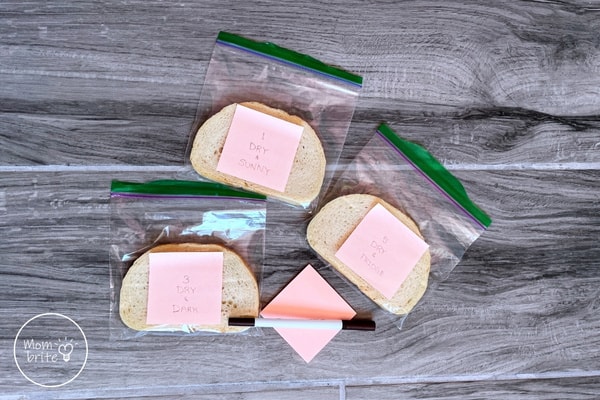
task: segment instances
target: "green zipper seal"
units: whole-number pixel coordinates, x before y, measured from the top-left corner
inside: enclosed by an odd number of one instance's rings
[[[218,35],[217,41],[264,55],[273,58],[309,69],[333,77],[352,83],[356,85],[362,86],[363,78],[360,76],[324,63],[310,56],[284,48],[270,42],[259,42],[230,33],[221,31]]]
[[[381,124],[377,129],[380,134],[384,136],[387,141],[397,149],[403,157],[419,171],[456,205],[468,214],[472,219],[480,224],[483,228],[487,228],[491,225],[492,219],[474,203],[472,202],[463,186],[458,179],[451,174],[438,160],[422,147],[414,143],[401,138],[389,127],[385,124]]]
[[[221,184],[209,182],[174,180],[159,180],[142,183],[134,182],[129,182],[114,180],[111,184],[111,195],[120,195],[179,196],[218,197],[226,197],[243,198],[265,200],[266,196],[229,187]]]

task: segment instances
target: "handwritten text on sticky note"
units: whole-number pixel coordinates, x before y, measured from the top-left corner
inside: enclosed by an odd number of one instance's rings
[[[386,297],[391,298],[395,293],[428,248],[428,245],[390,212],[380,204],[376,204],[366,215],[336,253],[336,257],[344,263]]]
[[[223,252],[165,252],[163,253],[150,253],[148,291],[147,324],[220,324],[221,316],[223,261]]]
[[[303,130],[303,127],[238,104],[235,110],[222,153],[217,166],[218,171],[282,192],[284,191],[290,174]]]

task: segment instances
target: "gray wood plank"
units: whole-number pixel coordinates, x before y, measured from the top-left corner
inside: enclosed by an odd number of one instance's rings
[[[116,165],[151,165],[183,165],[184,157],[191,122],[183,118],[171,117],[167,115],[149,116],[134,116],[126,118],[113,118],[109,117],[98,120],[88,116],[73,116],[63,117],[59,115],[46,116],[29,114],[11,114],[1,119],[0,125],[10,133],[3,139],[3,147],[0,153],[2,165]],[[147,143],[157,143],[154,147]]]
[[[524,380],[489,382],[461,382],[395,385],[351,387],[346,387],[346,399],[350,400],[370,398],[376,398],[381,400],[396,399],[443,399],[447,400],[456,399],[465,399],[500,398],[509,400],[516,399],[530,399],[541,400],[562,398],[577,399],[596,399],[600,390],[599,378],[597,377],[532,380]]]
[[[421,144],[451,169],[518,169],[522,168],[545,169],[591,169],[600,167],[600,121],[585,118],[567,120],[541,117],[532,113],[510,116],[497,116],[489,113],[460,117],[438,117],[424,118],[406,117],[396,110],[379,108],[358,108],[348,134],[342,160],[351,158],[373,134],[379,123],[386,122],[400,135]],[[97,121],[88,116],[46,116],[27,114],[9,114],[0,119],[0,128],[6,132],[0,152],[0,159],[3,166],[54,165],[113,165],[117,167],[129,165],[160,165],[181,166],[186,162],[185,155],[194,113],[190,110],[187,116],[149,115],[122,117],[108,117]]]
[[[344,20],[348,28],[361,26],[356,34],[347,36],[348,52],[363,61],[357,63],[359,69],[364,68],[366,74],[379,73],[389,78],[368,80],[366,93],[379,97],[401,99],[407,103],[402,109],[407,112],[437,111],[437,105],[452,106],[460,108],[483,107],[504,107],[526,109],[557,115],[597,115],[598,108],[597,73],[598,66],[597,53],[598,28],[597,9],[567,3],[542,6],[538,3],[496,2],[492,5],[470,2],[455,2],[439,4],[412,2],[399,7],[393,3],[370,8],[369,19],[364,22],[362,14],[353,14]],[[594,87],[585,87],[590,79],[595,82]]]
[[[180,164],[194,115],[206,67],[218,30],[230,30],[260,40],[271,40],[364,75],[365,81],[356,115],[358,140],[382,121],[404,121],[398,128],[422,140],[457,149],[457,154],[440,152],[450,162],[500,165],[504,159],[519,165],[531,161],[528,156],[540,163],[597,162],[598,110],[598,21],[596,9],[565,4],[540,6],[523,3],[489,6],[473,3],[454,2],[437,5],[413,2],[404,5],[336,2],[305,7],[298,2],[256,4],[250,13],[247,5],[231,3],[121,2],[111,1],[68,4],[59,1],[43,3],[4,2],[0,11],[7,18],[0,30],[0,86],[0,137],[5,143],[0,153],[0,160],[9,165],[61,164]],[[519,154],[513,147],[516,140],[528,142]],[[546,29],[556,23],[562,29]]]
[[[226,400],[230,399],[243,400],[303,400],[307,398],[317,400],[336,400],[340,399],[340,389],[336,387],[324,387],[320,388],[313,388],[289,390],[270,390],[235,392],[215,393],[204,394],[195,392],[178,395],[172,395],[144,397],[131,397],[131,400],[146,400],[179,399],[188,399],[191,394],[195,400]],[[119,398],[112,398],[115,400],[121,399]]]
[[[379,122],[385,122],[401,136],[422,145],[450,170],[473,169],[596,169],[600,166],[600,126],[597,120],[571,118],[565,119],[542,115],[537,113],[514,110],[471,110],[462,115],[450,116],[415,117],[405,115],[389,104],[368,110],[356,109],[355,121],[351,127],[343,158],[350,159],[355,154],[374,131]]]
[[[3,253],[0,268],[3,277],[0,292],[1,339],[3,347],[1,391],[7,395],[35,394],[38,389],[24,381],[9,356],[17,330],[30,316],[45,312],[59,312],[78,320],[90,343],[90,358],[82,374],[66,388],[65,393],[101,393],[104,388],[142,396],[157,391],[182,388],[197,390],[231,384],[250,388],[263,382],[300,382],[307,385],[341,381],[357,384],[403,377],[415,382],[434,376],[514,377],[518,375],[596,373],[600,368],[595,352],[599,345],[597,333],[600,325],[596,310],[598,301],[597,242],[600,215],[597,201],[598,171],[460,171],[460,177],[473,195],[496,219],[491,228],[475,243],[449,279],[434,291],[429,291],[399,331],[385,314],[374,309],[372,304],[323,264],[302,244],[303,228],[284,221],[297,222],[287,207],[272,205],[267,260],[263,282],[263,302],[267,300],[307,262],[311,262],[358,311],[372,311],[381,328],[373,334],[342,332],[309,364],[305,364],[275,332],[265,331],[262,336],[211,336],[191,338],[145,337],[135,341],[117,342],[108,341],[108,186],[110,178],[127,176],[142,179],[149,173],[12,173],[1,178]]]
[[[147,395],[140,395],[137,390],[118,389],[114,390],[108,388],[102,392],[81,390],[75,391],[61,391],[59,399],[118,400],[126,398],[133,400],[160,400],[173,399],[216,400],[234,399],[239,400],[277,399],[286,400],[298,400],[308,398],[318,400],[340,400],[340,388],[336,386],[306,387],[299,385],[288,385],[278,389],[264,387],[278,385],[258,385],[252,388],[245,387],[242,391],[233,384],[229,387],[213,387],[195,388],[173,387],[160,391],[153,388],[153,392]],[[27,398],[47,398],[47,392],[41,391],[37,393],[30,393]],[[18,396],[3,396],[2,399],[24,399]]]
[[[387,76],[385,80],[369,79],[365,96],[404,99],[414,104],[462,106],[475,103],[519,108],[537,99],[539,111],[562,115],[588,115],[597,112],[597,54],[598,25],[597,10],[592,6],[568,4],[548,4],[500,2],[493,6],[474,2],[451,2],[439,5],[415,1],[399,6],[395,3],[343,2],[316,3],[309,7],[297,2],[266,3],[249,5],[236,2],[129,2],[105,1],[101,3],[86,1],[71,5],[56,1],[43,3],[4,2],[1,10],[7,21],[2,32],[6,45],[31,45],[70,50],[96,50],[102,52],[157,57],[207,60],[216,33],[223,28],[232,28],[258,39],[268,39],[298,50],[363,73]],[[126,76],[140,76],[129,71]],[[567,110],[562,107],[567,103],[572,107]],[[53,62],[51,69],[60,68]]]

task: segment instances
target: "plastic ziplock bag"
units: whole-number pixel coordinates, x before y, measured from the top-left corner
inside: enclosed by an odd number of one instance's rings
[[[424,148],[412,142],[403,139],[385,124],[381,124],[372,138],[359,152],[337,180],[328,197],[329,198],[351,193],[368,193],[382,198],[409,216],[415,221],[430,247],[431,255],[431,275],[435,280],[442,281],[446,279],[470,246],[491,224],[491,218],[471,200],[459,180],[452,175],[449,171]]]
[[[286,49],[269,42],[256,42],[230,33],[220,32],[217,39],[207,71],[198,106],[196,118],[190,137],[186,157],[189,163],[195,136],[198,130],[207,119],[227,106],[235,103],[250,102],[258,102],[300,118],[309,124],[316,133],[322,145],[326,163],[323,182],[319,194],[324,192],[331,180],[335,165],[337,165],[354,111],[357,98],[362,85],[362,77],[323,63],[309,56]],[[315,208],[319,195],[312,200],[298,203],[305,209]],[[287,203],[298,205],[295,201],[289,201],[275,195],[274,197]],[[232,184],[230,182],[218,181],[222,183]],[[264,194],[269,192],[257,191]]]
[[[215,245],[229,254],[237,253],[247,268],[244,272],[251,272],[245,276],[256,281],[256,298],[259,304],[259,287],[264,259],[264,248],[266,205],[264,196],[230,188],[216,183],[169,180],[161,180],[143,183],[112,181],[110,200],[110,336],[112,340],[133,338],[150,333],[191,334],[208,334],[212,333],[197,326],[203,324],[187,323],[162,323],[146,324],[145,320],[139,321],[143,328],[132,329],[130,323],[125,324],[120,312],[122,288],[125,276],[137,260],[148,251],[162,245],[175,245],[176,250],[182,246]],[[189,301],[199,301],[191,297],[200,293],[200,289],[187,285],[182,280],[181,287],[166,286],[165,292],[181,292],[174,298],[181,302],[173,305],[173,312],[192,311],[192,307],[185,309],[179,305]],[[149,292],[150,277],[140,287]],[[164,288],[157,284],[156,289],[159,293]],[[145,311],[139,314],[139,309],[136,315],[146,316]],[[223,289],[223,302],[227,292]],[[135,308],[141,304],[130,304]],[[225,276],[222,287],[226,286]],[[133,300],[126,300],[127,305]]]
[[[323,202],[323,207],[337,198],[351,194],[369,194],[381,198],[414,221],[429,248],[431,259],[429,276],[431,283],[438,283],[447,278],[469,247],[491,224],[491,218],[471,201],[461,183],[421,146],[403,139],[386,125],[382,123],[373,136],[336,180]]]

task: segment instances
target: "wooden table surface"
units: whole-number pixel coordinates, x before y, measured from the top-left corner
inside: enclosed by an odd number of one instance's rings
[[[430,1],[193,1],[150,0],[4,1],[0,8],[0,399],[164,398],[323,399],[597,399],[600,395],[600,70],[600,4],[596,2]],[[310,363],[306,363],[272,330],[260,336],[149,337],[117,342],[109,340],[109,188],[111,179],[147,180],[185,175],[184,155],[207,65],[219,30],[279,44],[364,76],[364,81],[342,161],[360,147],[380,122],[386,122],[404,137],[422,144],[462,181],[469,194],[494,220],[490,228],[473,244],[446,282],[427,293],[400,329],[385,323],[373,334],[342,332]],[[88,341],[88,358],[82,372],[69,383],[52,389],[29,382],[19,371],[14,356],[17,334],[28,320],[46,312],[66,315],[80,326]],[[304,246],[302,226],[290,224],[287,209],[271,203],[262,299],[264,303],[307,263],[312,263],[356,309],[370,305],[348,284]],[[45,364],[30,364],[29,376],[44,372]]]

